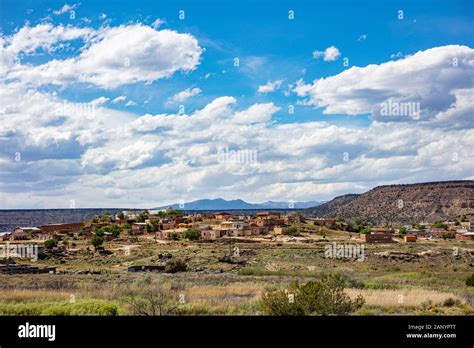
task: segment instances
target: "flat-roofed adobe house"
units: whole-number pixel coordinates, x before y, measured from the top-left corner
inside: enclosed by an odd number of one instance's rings
[[[268,222],[270,221],[266,219],[257,219],[252,223],[255,225],[259,227],[266,227],[272,225]]]
[[[465,241],[474,240],[474,231],[467,231],[469,232],[458,233],[457,232],[455,236],[456,240],[460,240]]]
[[[275,226],[273,230],[274,233],[280,235],[287,231],[288,229],[288,227],[286,226]]]
[[[252,230],[250,228],[246,228],[244,229],[233,229],[229,231],[228,230],[226,236],[238,237],[242,237],[249,236],[252,234]]]
[[[37,227],[18,227],[18,228],[14,230],[21,230],[29,234],[36,234],[41,232],[41,229]]]
[[[147,223],[143,222],[132,223],[132,230],[133,234],[142,234],[146,232],[146,229]]]
[[[10,240],[26,240],[30,239],[29,233],[24,230],[21,228],[17,228],[12,232],[10,236]]]
[[[249,224],[245,222],[239,221],[230,221],[230,228],[233,229],[239,230],[246,229],[249,227]]]
[[[213,214],[214,219],[222,221],[226,221],[231,219],[232,217],[232,215],[228,213],[224,212],[221,212]]]
[[[268,228],[266,227],[253,226],[251,227],[252,235],[257,235],[266,234],[268,232]]]
[[[453,231],[446,231],[448,230],[434,228],[427,232],[427,236],[428,236],[431,238],[455,238],[455,232]]]
[[[253,221],[257,226],[262,227],[269,226],[267,227],[272,228],[276,225],[281,225],[285,222],[281,218],[281,214],[278,212],[260,212],[258,213],[257,213],[255,218]]]
[[[391,243],[395,242],[392,238],[392,234],[390,233],[382,233],[378,232],[380,233],[375,233],[365,234],[361,233],[360,235],[360,239],[365,242],[368,243]]]
[[[40,227],[41,231],[41,233],[49,234],[62,233],[69,233],[76,232],[80,231],[83,224],[82,222],[78,222],[76,223],[52,224],[44,225]]]
[[[276,212],[269,211],[265,212],[257,212],[256,217],[259,219],[280,219],[281,215],[279,212]]]
[[[213,229],[220,230],[230,230],[232,227],[232,222],[230,221],[224,221],[219,224],[214,226],[213,225]]]
[[[159,232],[158,234],[160,239],[169,239],[167,240],[173,239],[173,236],[178,235],[180,239],[181,235],[188,229],[174,229],[172,230],[164,230]]]
[[[402,238],[404,238],[404,242],[416,242],[417,240],[417,235],[411,234],[407,234]]]
[[[205,230],[201,230],[201,238],[205,240],[214,240],[220,238],[225,235],[226,235],[226,231],[222,230],[211,230],[207,229]]]

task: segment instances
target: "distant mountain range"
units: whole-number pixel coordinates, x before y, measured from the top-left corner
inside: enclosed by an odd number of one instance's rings
[[[232,200],[227,200],[220,198],[215,199],[202,199],[189,202],[184,202],[183,204],[177,203],[154,208],[151,209],[165,209],[171,206],[173,209],[190,210],[244,210],[267,209],[303,209],[316,206],[322,204],[323,202],[314,201],[302,202],[283,202],[269,201],[262,203],[249,203],[240,199]]]
[[[401,185],[378,186],[362,194],[350,194],[337,197],[326,203],[305,210],[305,215],[326,218],[334,218],[339,217],[345,220],[349,219],[362,218],[374,224],[383,224],[387,223],[398,224],[423,221],[428,222],[454,218],[461,215],[474,214],[474,181],[466,180],[464,181],[455,181],[435,182]]]

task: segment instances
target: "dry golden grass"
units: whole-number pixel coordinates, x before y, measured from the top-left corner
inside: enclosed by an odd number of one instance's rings
[[[47,290],[34,290],[17,289],[13,290],[0,290],[0,303],[15,302],[40,302],[59,301],[70,300],[71,292],[62,292]]]
[[[457,299],[463,302],[461,298],[451,293],[445,293],[422,289],[402,289],[398,290],[376,289],[361,290],[357,289],[347,289],[346,291],[351,298],[355,298],[360,293],[365,299],[366,305],[381,306],[418,306],[427,301],[431,301],[435,304],[441,303],[450,298]]]
[[[212,305],[229,305],[243,303],[247,303],[257,301],[260,296],[261,288],[259,285],[255,284],[235,283],[216,287],[214,286],[192,286],[185,290],[190,303],[203,303],[205,302]]]

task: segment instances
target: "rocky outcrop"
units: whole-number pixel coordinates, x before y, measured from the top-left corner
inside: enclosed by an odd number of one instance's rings
[[[334,218],[338,217],[347,220],[361,218],[373,224],[400,224],[413,222],[432,222],[438,220],[450,219],[460,216],[474,213],[474,181],[468,180],[464,181],[453,181],[398,185],[379,186],[363,194],[353,194],[341,196],[319,206],[304,210],[307,216],[326,218]]]

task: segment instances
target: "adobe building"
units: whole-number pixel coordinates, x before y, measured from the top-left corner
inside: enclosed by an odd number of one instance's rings
[[[143,234],[146,230],[147,223],[143,223],[145,222],[141,223],[133,223],[132,226],[132,230],[133,234]]]
[[[257,235],[266,234],[268,232],[268,228],[266,227],[253,226],[251,227],[252,235]]]
[[[284,226],[276,226],[275,228],[274,226],[273,232],[278,235],[280,235],[284,233],[288,230],[288,227]]]
[[[265,212],[257,212],[256,217],[262,219],[280,219],[281,215],[279,212],[274,212],[269,211]]]
[[[165,230],[157,233],[158,238],[162,239],[166,239],[170,240],[173,239],[172,236],[177,235],[181,236],[180,235],[185,231],[171,230]]]
[[[369,243],[392,243],[396,242],[392,239],[392,234],[388,233],[375,233],[365,234],[361,233],[360,235],[360,239],[364,242]]]
[[[221,212],[213,214],[213,218],[216,220],[222,221],[226,221],[231,220],[232,216],[231,214],[224,212]]]
[[[455,238],[455,232],[453,231],[449,231],[442,229],[431,229],[430,231],[426,233],[427,235],[428,236],[432,238],[444,238],[442,239],[451,238]]]
[[[474,232],[466,232],[462,233],[456,233],[455,238],[456,240],[463,241],[470,241],[474,240]]]
[[[215,240],[220,238],[226,234],[226,231],[224,230],[217,230],[208,229],[204,230],[201,230],[201,238],[205,240]]]
[[[404,235],[403,240],[404,238],[404,242],[416,242],[417,240],[417,236],[413,234],[406,234],[408,235]]]
[[[10,240],[14,241],[15,240],[26,240],[30,239],[29,233],[25,231],[21,228],[18,228],[10,234]]]
[[[78,222],[76,223],[52,224],[40,226],[41,233],[48,234],[63,233],[67,233],[78,232],[82,228],[83,224],[82,222]]]

